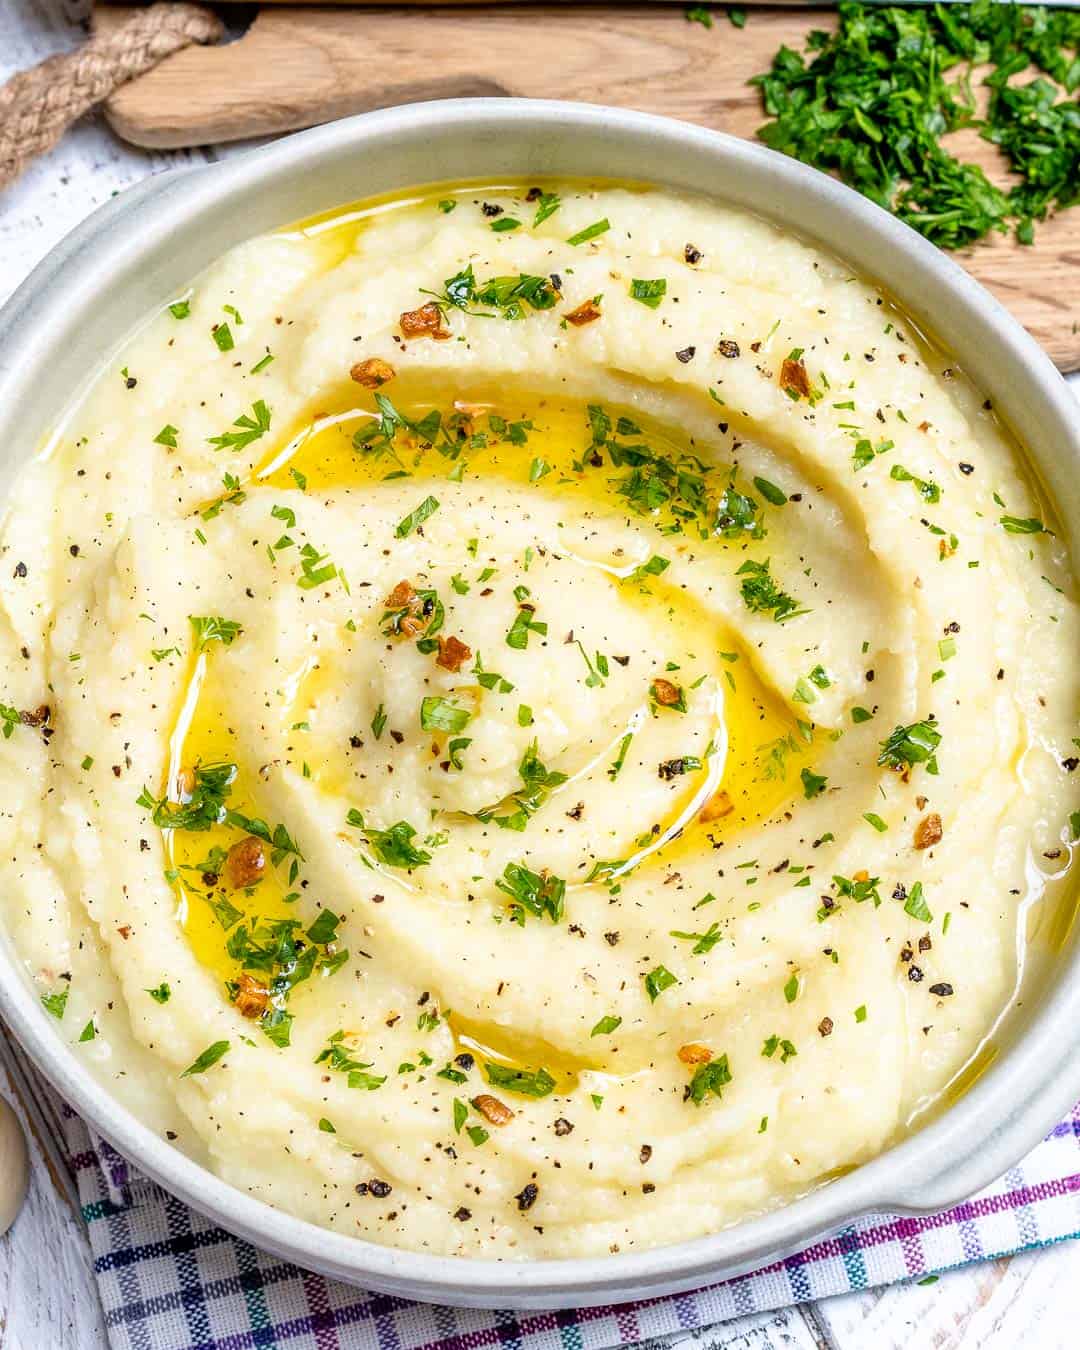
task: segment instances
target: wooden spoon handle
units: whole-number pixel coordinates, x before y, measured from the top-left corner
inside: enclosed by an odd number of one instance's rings
[[[26,1194],[29,1178],[29,1162],[25,1138],[20,1124],[13,1109],[6,1100],[0,1097],[0,1235],[4,1234],[14,1221]]]

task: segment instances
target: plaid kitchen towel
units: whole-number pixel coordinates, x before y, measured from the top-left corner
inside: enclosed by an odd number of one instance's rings
[[[1080,1236],[1080,1104],[1037,1149],[992,1186],[955,1209],[924,1217],[877,1216],[858,1221],[836,1236],[759,1271],[696,1292],[623,1305],[552,1312],[475,1311],[425,1305],[352,1288],[284,1263],[223,1232],[135,1171],[68,1108],[62,1108],[63,1127],[88,1227],[112,1350],[254,1350],[259,1346],[292,1350],[598,1350],[707,1326],[736,1317],[881,1284],[918,1278],[958,1266]]]

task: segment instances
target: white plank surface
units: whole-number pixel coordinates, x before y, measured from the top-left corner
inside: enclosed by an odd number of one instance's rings
[[[1080,1244],[1069,1243],[1040,1252],[984,1264],[949,1274],[932,1285],[903,1285],[825,1300],[812,1305],[749,1317],[680,1338],[680,1350],[899,1350],[1011,1350],[1022,1345],[1035,1350],[1072,1350],[1080,1341],[1073,1309],[1080,1277]],[[38,1144],[32,1141],[33,1179],[29,1199],[13,1229],[0,1242],[0,1350],[99,1350],[106,1342],[86,1234],[61,1187],[54,1182]],[[65,233],[111,195],[143,177],[178,164],[215,158],[215,150],[151,154],[115,142],[97,119],[87,119],[0,198],[0,301]],[[80,20],[87,0],[0,0],[0,78],[81,40]],[[12,1097],[10,1081],[0,1067],[0,1094]]]

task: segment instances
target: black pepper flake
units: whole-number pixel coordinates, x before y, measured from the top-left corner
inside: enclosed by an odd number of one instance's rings
[[[608,944],[608,945],[613,947],[618,944],[620,937],[620,933],[617,931],[604,932],[604,939]]]
[[[457,1220],[463,1222],[470,1220],[472,1216],[471,1210],[463,1206],[455,1210],[453,1217]]]
[[[650,1160],[653,1150],[651,1145],[643,1144],[640,1149],[639,1154],[639,1162],[644,1165]]]
[[[687,243],[684,249],[684,258],[687,264],[692,266],[697,264],[701,259],[703,255],[701,251],[693,244]]]
[[[455,1057],[454,1062],[462,1069],[466,1071],[471,1071],[475,1063],[474,1057],[469,1052],[463,1052]]]
[[[737,359],[740,355],[740,349],[738,343],[732,340],[722,339],[717,343],[717,351],[719,355],[729,359]]]
[[[350,748],[351,747],[355,749],[362,748],[363,743],[361,739],[358,735],[352,735],[349,739]]]
[[[539,1193],[538,1187],[535,1183],[531,1182],[525,1185],[522,1190],[514,1197],[517,1202],[518,1209],[522,1212],[528,1211],[534,1205]]]
[[[960,462],[958,466],[960,471],[965,475],[969,475],[974,472],[974,467],[972,464],[965,462]]]
[[[570,1121],[561,1117],[555,1120],[553,1128],[556,1135],[563,1138],[573,1132],[574,1126]]]
[[[355,1187],[356,1193],[360,1195],[370,1195],[376,1198],[385,1198],[391,1194],[392,1186],[384,1180],[374,1178],[369,1181],[360,1183]]]
[[[642,1194],[650,1194],[655,1192],[656,1188],[655,1184],[651,1182],[642,1183]]]
[[[20,579],[25,578],[28,574],[28,570],[26,565],[23,561],[16,564],[14,571],[14,576]]]
[[[503,208],[496,204],[483,202],[481,208],[483,215],[490,218],[496,217],[503,213]]]
[[[1080,763],[1080,757],[1072,756],[1062,760],[1062,767],[1068,772],[1075,772]]]
[[[912,964],[908,970],[908,980],[914,983],[920,983],[924,978],[924,974],[922,970],[919,966]]]
[[[953,995],[954,991],[953,987],[950,983],[942,982],[930,986],[930,993],[940,997],[945,997]]]
[[[692,345],[676,352],[676,358],[680,363],[687,364],[693,359],[696,351],[696,347]]]

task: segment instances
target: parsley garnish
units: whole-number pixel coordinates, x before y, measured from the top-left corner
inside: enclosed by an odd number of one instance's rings
[[[354,1059],[343,1044],[345,1033],[342,1029],[330,1036],[327,1045],[314,1060],[316,1064],[326,1064],[331,1071],[348,1074],[348,1088],[369,1091],[377,1089],[386,1081],[385,1076],[375,1076],[366,1072],[373,1064]]]
[[[205,1072],[219,1062],[230,1050],[232,1044],[227,1040],[221,1040],[214,1043],[201,1053],[196,1059],[180,1076],[181,1078],[201,1074]]]
[[[541,636],[546,636],[548,629],[547,623],[535,620],[535,607],[530,603],[520,605],[518,612],[511,627],[506,636],[506,645],[518,650],[525,650],[528,646],[528,640],[530,632],[534,632]]]
[[[517,809],[504,816],[494,815],[496,807],[477,813],[477,818],[486,823],[492,819],[501,827],[519,831],[524,830],[530,817],[536,813],[547,799],[553,789],[560,786],[567,781],[567,775],[559,771],[549,771],[538,757],[538,741],[534,739],[525,752],[519,765],[519,772],[522,782],[521,789],[511,795],[510,800]]]
[[[999,522],[1006,532],[1017,534],[1028,534],[1048,532],[1044,523],[1038,518],[1020,518],[1008,515],[1003,515]]]
[[[629,291],[630,297],[653,309],[658,308],[666,293],[667,284],[664,278],[650,280],[640,279],[632,279]]]
[[[154,1001],[162,1005],[166,1004],[171,999],[171,988],[167,982],[163,982],[155,988],[148,988],[146,991]]]
[[[561,199],[557,193],[542,193],[538,200],[537,209],[533,224],[533,228],[537,227],[560,209]]]
[[[604,1016],[595,1024],[590,1033],[590,1037],[605,1034],[610,1034],[620,1026],[623,1020],[620,1016],[608,1014]]]
[[[240,430],[226,432],[214,437],[209,438],[209,443],[220,449],[225,448],[237,451],[244,449],[254,441],[260,438],[270,429],[272,416],[271,411],[263,400],[257,400],[253,403],[251,414],[242,414],[231,424]]]
[[[655,1002],[658,997],[668,988],[680,982],[666,967],[661,964],[645,975],[644,980],[645,988],[651,1002]]]
[[[196,649],[201,652],[206,650],[210,643],[216,641],[221,642],[223,646],[230,646],[243,631],[241,623],[218,616],[189,616],[189,620],[194,630]]]
[[[538,1098],[548,1096],[555,1087],[555,1079],[543,1068],[532,1070],[518,1070],[490,1061],[484,1061],[484,1068],[490,1084],[518,1094]]]
[[[719,922],[714,922],[706,932],[702,934],[672,930],[669,934],[675,938],[694,942],[691,955],[708,954],[722,938]]]
[[[724,1054],[702,1065],[696,1069],[690,1082],[684,1090],[684,1100],[692,1101],[696,1105],[700,1106],[710,1094],[721,1099],[723,1088],[732,1083],[732,1075],[730,1071],[727,1054]]]
[[[395,530],[395,537],[400,539],[408,536],[437,510],[440,504],[438,500],[429,495],[422,501],[418,507],[399,522]]]
[[[460,706],[450,699],[439,697],[426,697],[422,700],[420,716],[421,728],[426,731],[446,731],[454,733],[462,731],[471,718],[470,710]]]
[[[932,923],[932,915],[926,903],[923,893],[923,886],[921,882],[915,882],[905,902],[904,909],[907,914],[919,922]]]
[[[977,2],[915,9],[841,3],[836,33],[811,35],[805,56],[781,47],[768,73],[756,77],[770,121],[757,133],[768,145],[840,177],[944,248],[961,248],[1016,221],[1019,242],[1032,243],[1032,220],[1045,218],[1051,209],[1077,203],[1080,131],[1071,94],[1078,82],[1075,54],[1079,24],[1075,12]],[[963,127],[976,127],[984,138],[1000,146],[1019,180],[1007,193],[992,184],[979,166],[955,158],[941,137]],[[989,102],[985,118],[977,115],[970,84],[972,66],[990,60]],[[1017,85],[1008,79],[1034,63],[1067,90],[1065,98],[1044,78]]]
[[[345,823],[361,832],[378,859],[387,866],[411,869],[430,863],[432,854],[423,849],[416,848],[412,842],[418,832],[405,821],[400,821],[383,831],[366,825],[362,814],[357,809],[350,809]]]
[[[601,235],[610,229],[610,222],[604,218],[586,227],[568,238],[566,242],[573,246],[577,246]]]
[[[137,799],[137,804],[151,811],[154,825],[161,829],[177,829],[191,831],[204,831],[224,821],[226,816],[225,804],[237,773],[236,764],[222,762],[204,765],[196,765],[192,771],[193,782],[186,803],[173,803],[166,797],[155,799],[145,786]]]
[[[806,800],[811,800],[823,791],[827,782],[827,777],[813,774],[809,769],[804,767],[800,775]]]
[[[47,1012],[58,1020],[63,1020],[70,990],[66,985],[61,991],[41,996],[41,1002]]]
[[[547,917],[555,924],[564,917],[566,884],[564,880],[546,873],[537,874],[522,864],[507,863],[503,876],[496,881],[496,888],[511,897],[512,903],[510,907],[511,916],[523,926],[526,913],[539,918]]]
[[[810,612],[801,606],[799,601],[778,588],[770,572],[770,560],[766,559],[762,564],[748,559],[737,570],[736,574],[745,577],[740,587],[742,598],[748,609],[754,613],[771,613],[774,621],[780,623]]]
[[[877,763],[882,766],[901,771],[925,762],[928,772],[935,774],[939,771],[935,752],[943,739],[930,718],[906,726],[898,725],[882,743]]]

